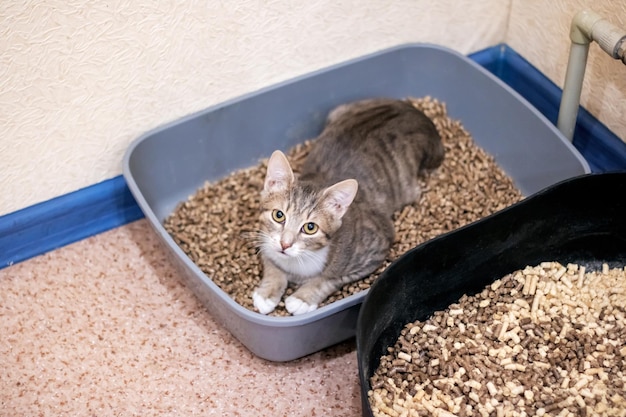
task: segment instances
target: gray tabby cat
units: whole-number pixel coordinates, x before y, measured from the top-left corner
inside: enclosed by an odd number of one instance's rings
[[[261,229],[257,237],[265,275],[253,294],[254,305],[261,314],[269,314],[281,300],[289,281],[300,285],[285,301],[286,310],[295,315],[312,311],[332,293],[346,284],[365,277],[375,271],[384,260],[394,239],[393,213],[404,206],[417,200],[420,194],[418,176],[421,171],[438,168],[443,159],[445,151],[433,122],[407,101],[390,99],[372,99],[342,105],[333,110],[328,117],[326,126],[315,142],[303,165],[300,176],[296,178],[284,154],[277,150],[270,157],[261,198]]]

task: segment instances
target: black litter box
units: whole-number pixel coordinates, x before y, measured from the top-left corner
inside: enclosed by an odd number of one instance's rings
[[[371,389],[369,381],[379,364],[381,356],[387,354],[387,347],[394,345],[406,324],[427,318],[436,311],[445,309],[465,294],[475,294],[494,281],[513,271],[545,261],[557,261],[563,264],[574,263],[586,266],[588,270],[599,269],[604,262],[611,267],[623,267],[626,263],[626,203],[623,198],[626,193],[626,171],[600,174],[586,174],[553,185],[497,213],[420,245],[406,253],[388,267],[370,289],[362,305],[358,318],[356,335],[363,415],[373,416],[367,393]]]

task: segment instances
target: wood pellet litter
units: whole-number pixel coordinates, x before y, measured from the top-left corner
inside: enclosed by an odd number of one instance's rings
[[[545,262],[540,265],[517,271],[493,283],[477,295],[462,297],[459,301],[422,322],[409,323],[403,328],[396,344],[389,348],[371,379],[369,399],[375,416],[568,416],[626,416],[625,370],[626,365],[626,270],[609,268],[605,263],[600,271],[589,272],[582,266]]]
[[[420,200],[395,214],[396,239],[384,264],[370,276],[346,286],[329,297],[323,306],[368,288],[386,267],[406,251],[427,240],[472,222],[506,207],[522,199],[521,194],[510,179],[487,153],[475,144],[472,138],[459,121],[450,119],[447,115],[445,104],[426,96],[420,99],[411,99],[415,106],[433,120],[442,138],[446,151],[444,162],[437,170],[422,180],[423,191]],[[164,222],[165,228],[194,263],[224,291],[242,306],[254,311],[251,294],[262,278],[262,267],[256,249],[246,235],[257,228],[260,195],[266,171],[266,159],[256,166],[237,171],[214,183],[207,183],[185,202],[181,203]],[[296,174],[311,145],[311,140],[290,149],[287,154]],[[282,301],[272,315],[284,316],[288,314]],[[286,295],[293,293],[293,288],[288,288]]]

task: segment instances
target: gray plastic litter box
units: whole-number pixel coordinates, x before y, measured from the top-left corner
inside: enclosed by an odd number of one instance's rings
[[[529,195],[561,180],[589,172],[588,165],[572,145],[535,109],[505,84],[468,58],[444,47],[409,43],[333,66],[215,106],[147,133],[133,142],[124,156],[124,177],[139,206],[190,286],[212,315],[244,345],[257,356],[274,361],[293,360],[355,336],[358,312],[367,290],[300,316],[286,317],[268,317],[247,309],[236,303],[190,260],[164,229],[162,221],[208,180],[216,180],[238,169],[254,165],[277,149],[285,150],[320,133],[328,110],[342,103],[369,97],[423,97],[429,95],[445,103],[450,117],[460,120],[478,145],[494,156],[497,162],[514,181],[524,195]]]

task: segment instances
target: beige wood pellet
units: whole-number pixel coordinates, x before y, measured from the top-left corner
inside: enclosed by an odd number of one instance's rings
[[[590,271],[583,266],[545,262],[538,266],[528,267],[510,274],[473,296],[466,295],[446,310],[436,312],[428,320],[406,324],[397,342],[381,360],[379,367],[371,378],[370,403],[375,416],[601,416],[625,416],[626,409],[626,268],[611,269],[605,264],[597,271]],[[537,292],[524,291],[533,281]],[[454,312],[455,327],[446,323]],[[408,355],[412,361],[401,362]],[[391,362],[396,372],[389,372]]]
[[[323,306],[368,288],[386,266],[402,254],[422,242],[484,217],[508,206],[522,198],[512,181],[497,165],[492,158],[474,143],[470,135],[459,122],[448,118],[444,104],[429,97],[413,101],[436,125],[446,149],[445,160],[440,168],[422,181],[423,192],[419,201],[395,214],[396,240],[384,264],[370,276],[346,286],[329,297]],[[262,271],[257,252],[245,235],[256,228],[259,209],[259,197],[265,174],[265,160],[256,165],[236,172],[214,183],[207,183],[178,207],[164,222],[164,226],[181,248],[199,268],[240,305],[253,310],[251,294],[261,279]],[[291,149],[288,155],[296,172],[312,143],[306,142]],[[288,315],[282,302],[271,315]],[[287,295],[294,290],[288,289]]]

